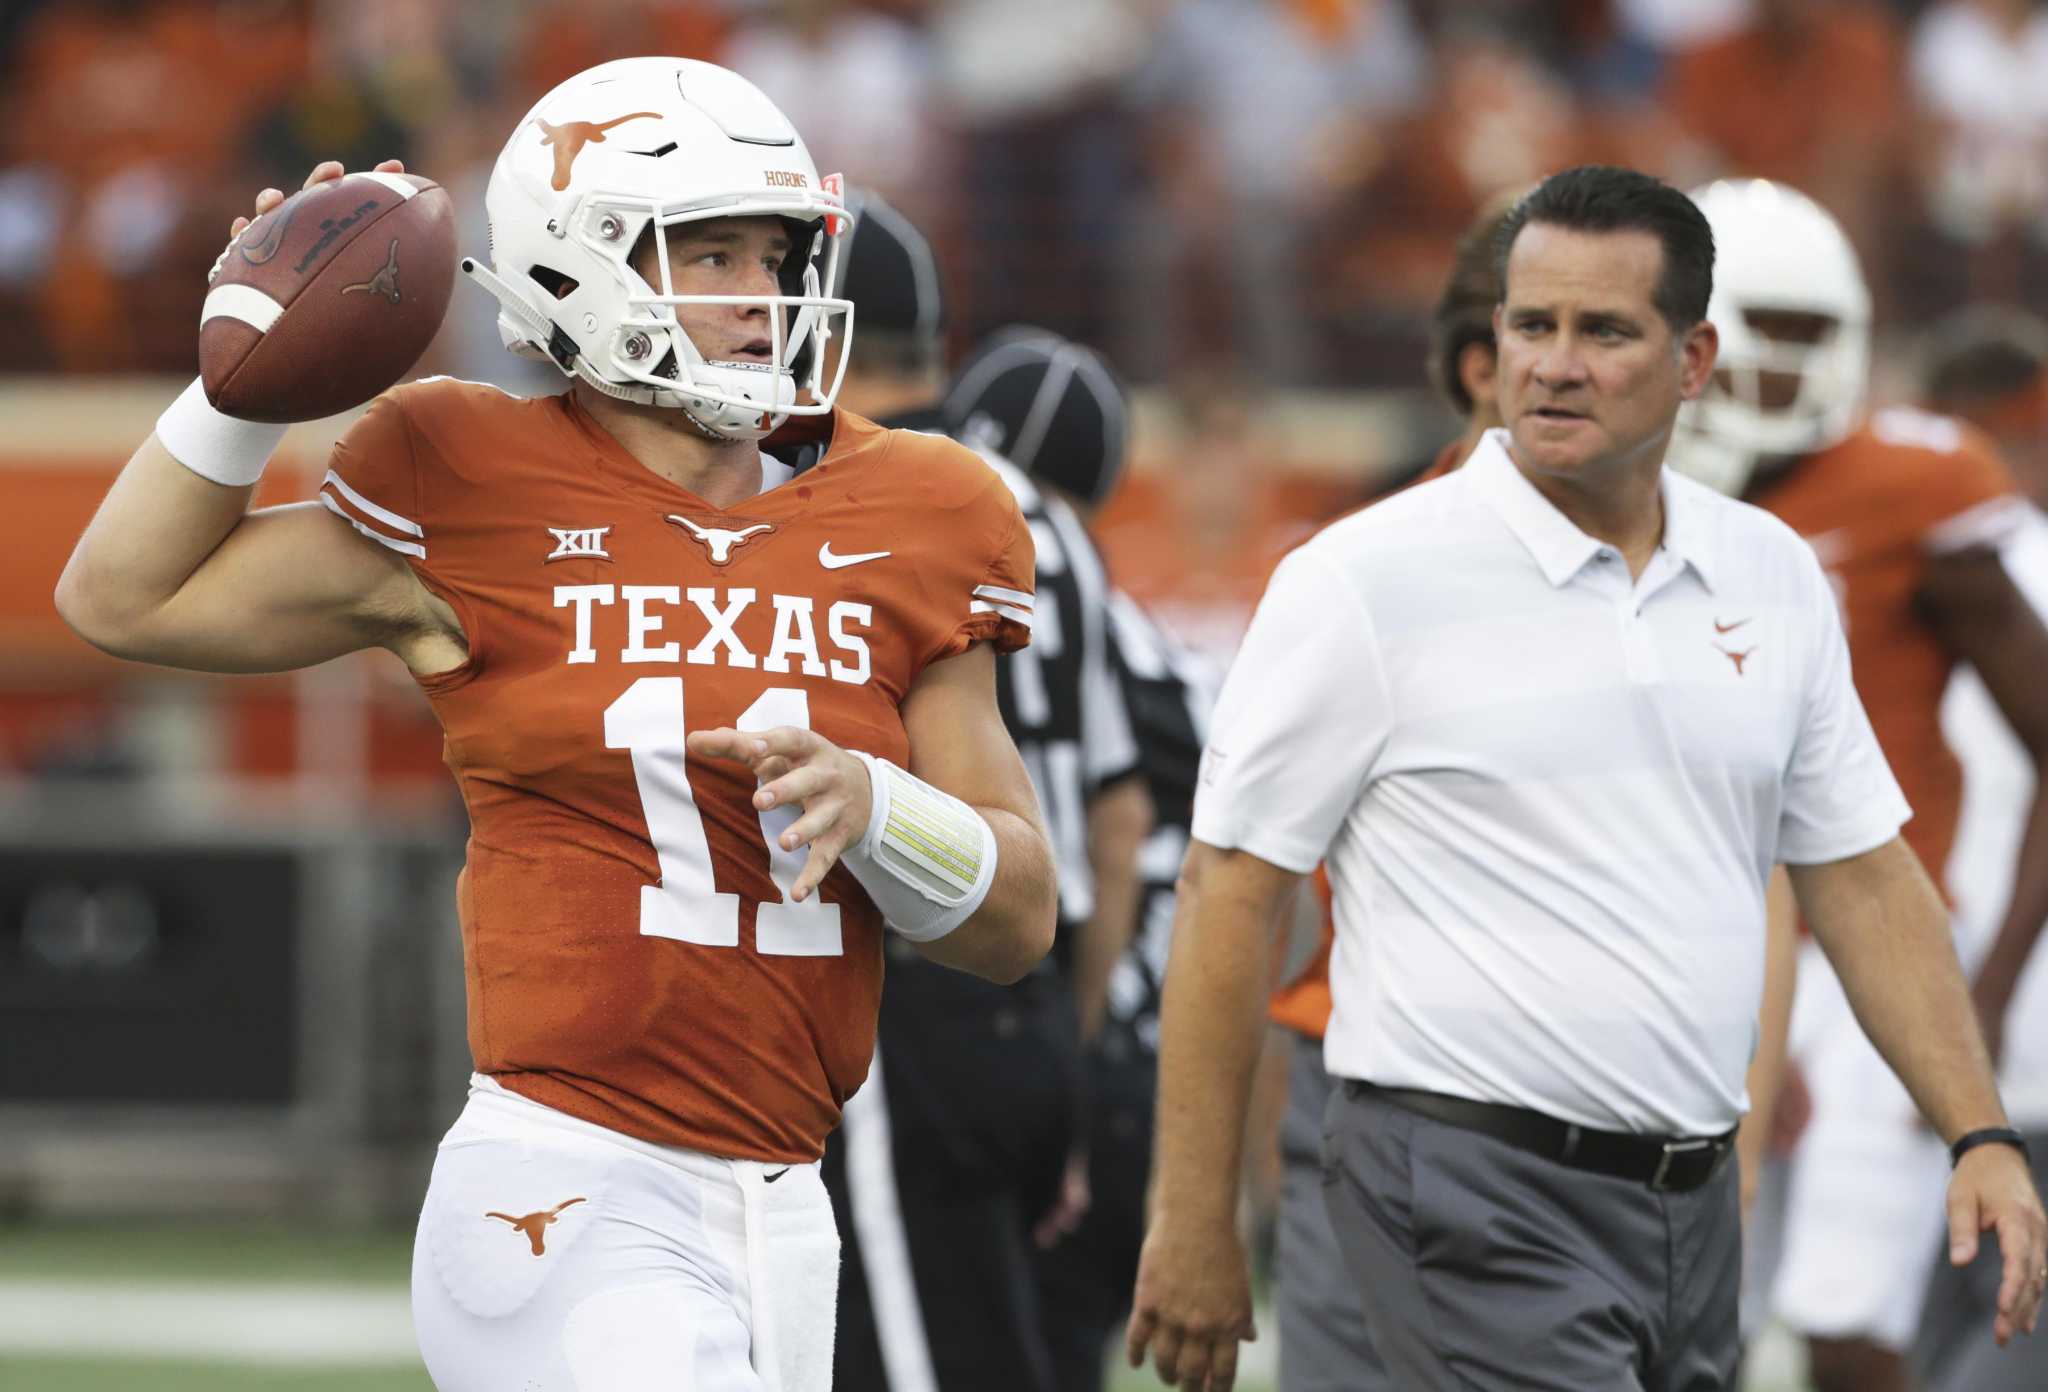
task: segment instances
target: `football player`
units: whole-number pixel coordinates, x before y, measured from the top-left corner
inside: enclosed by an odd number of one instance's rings
[[[1722,347],[1710,389],[1682,413],[1672,464],[1773,512],[1812,543],[1840,597],[1857,684],[1883,748],[1916,814],[1902,833],[1934,873],[1947,865],[1962,793],[1960,768],[1941,736],[1938,703],[1956,664],[1970,662],[2041,768],[2048,753],[2048,636],[2000,563],[1999,548],[2023,517],[2011,478],[1985,438],[1960,422],[1912,409],[1867,409],[1872,303],[1855,254],[1837,221],[1811,199],[1782,184],[1743,179],[1716,183],[1695,194],[1713,229],[1717,252],[1711,313]],[[1807,1339],[1818,1392],[1889,1392],[1909,1386],[1902,1350],[1914,1332],[1925,1287],[1923,1256],[1934,1236],[1947,1163],[1938,1139],[1917,1124],[1911,1101],[1858,1029],[1834,974],[1810,943],[1801,963],[1790,1045],[1812,1095],[1813,1115],[1787,1176],[1783,1245],[1773,1298],[1777,1314]],[[2048,819],[2037,807],[2020,848],[2010,920],[2037,923],[2048,913]],[[1738,664],[1753,646],[1732,617],[1717,645]]]
[[[87,640],[129,658],[220,672],[290,669],[379,645],[404,661],[438,713],[473,830],[458,895],[476,1073],[469,1103],[439,1150],[417,1232],[413,1313],[427,1368],[442,1392],[817,1391],[829,1386],[839,1242],[816,1162],[872,1057],[886,926],[931,960],[1000,982],[1026,975],[1050,948],[1056,884],[1035,797],[995,705],[995,653],[1024,644],[1032,618],[1032,541],[1009,488],[971,452],[938,437],[887,430],[836,407],[819,349],[851,307],[820,292],[847,216],[788,121],[751,83],[704,62],[644,57],[591,68],[547,93],[510,134],[487,188],[493,260],[469,270],[498,299],[504,341],[573,379],[563,394],[530,400],[447,378],[401,386],[377,399],[336,448],[316,503],[246,512],[251,487],[282,432],[214,413],[195,383],[133,456],[78,545],[59,586],[59,608]],[[824,444],[800,475],[762,441],[791,415],[810,421]]]
[[[2007,725],[1975,672],[1958,671],[1943,700],[1942,729],[1964,766],[1965,797],[1947,877],[1955,898],[1965,963],[1977,963],[1973,987],[2010,1116],[2030,1141],[2036,1184],[2048,1183],[2048,960],[2038,947],[2042,921],[1999,920],[2012,896],[2013,843],[2022,835],[2035,784],[2027,751]],[[2005,567],[2037,611],[2048,615],[2048,455],[2048,323],[2018,309],[1983,307],[1960,312],[1934,330],[1926,358],[1924,398],[1930,408],[1970,422],[1990,435],[2011,463],[2031,501],[2026,522],[2002,550]],[[1967,1269],[1936,1268],[1914,1354],[1920,1385],[1934,1392],[2030,1392],[2048,1386],[2048,1344],[2037,1339],[1999,1351],[1975,1336],[1998,1294],[2000,1249],[1993,1239]]]
[[[988,1392],[1066,1392],[1075,1387],[1042,1319],[1033,1253],[1078,1223],[1088,1204],[1085,1162],[1075,1154],[1081,1091],[1080,1017],[1097,1018],[1110,964],[1136,909],[1135,847],[1152,817],[1132,732],[1109,664],[1102,565],[1073,513],[978,437],[975,443],[1012,491],[1035,540],[1034,643],[997,661],[996,700],[1044,808],[1061,882],[1057,958],[1015,986],[998,987],[892,952],[875,1068],[827,1152],[825,1178],[849,1238],[835,1376],[840,1392],[970,1387]],[[842,257],[836,289],[857,303],[862,332],[848,356],[843,399],[904,429],[950,431],[961,423],[938,410],[945,389],[944,306],[936,257],[918,228],[882,198],[856,193],[859,220]]]

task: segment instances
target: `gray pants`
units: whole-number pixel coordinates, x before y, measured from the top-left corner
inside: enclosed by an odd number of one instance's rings
[[[1948,1263],[1945,1234],[1938,1253],[1913,1359],[1920,1385],[1938,1392],[2039,1392],[2048,1386],[2048,1327],[2031,1337],[2020,1335],[2002,1350],[1991,1336],[1997,1293],[2002,1274],[2002,1257],[1996,1233],[1985,1233],[1976,1259],[1970,1266],[1957,1270]],[[2048,1127],[2026,1127],[2036,1186],[2048,1192]]]
[[[1352,1385],[1375,1392],[1487,1392],[1508,1388],[1550,1392],[1715,1392],[1732,1387],[1738,1355],[1739,1187],[1733,1165],[1691,1193],[1657,1193],[1644,1184],[1570,1168],[1479,1133],[1426,1119],[1365,1093],[1354,1097],[1338,1089],[1324,1121],[1328,1213],[1362,1297],[1371,1340],[1386,1371]]]
[[[1384,1385],[1386,1374],[1373,1351],[1355,1284],[1350,1276],[1324,1201],[1323,1123],[1333,1084],[1323,1065],[1321,1040],[1298,1038],[1290,1072],[1288,1105],[1280,1131],[1283,1178],[1274,1261],[1273,1293],[1279,1343],[1279,1392],[1355,1392],[1359,1387]]]

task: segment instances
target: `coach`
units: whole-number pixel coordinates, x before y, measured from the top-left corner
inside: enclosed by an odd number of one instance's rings
[[[1758,1016],[1767,872],[1781,860],[1864,1028],[1957,1156],[1948,1201],[1952,1258],[1965,1261],[1994,1226],[2006,1257],[1994,1335],[2031,1328],[2047,1277],[2042,1208],[1999,1101],[1936,891],[1896,832],[1909,814],[1857,700],[1831,588],[1809,547],[1767,514],[1692,485],[1661,467],[1677,407],[1705,386],[1714,364],[1710,229],[1689,198],[1633,171],[1588,166],[1554,176],[1525,198],[1503,225],[1504,300],[1496,315],[1502,418],[1464,469],[1330,526],[1276,571],[1221,697],[1204,761],[1165,992],[1156,1202],[1138,1279],[1127,1351],[1182,1388],[1229,1389],[1252,1309],[1234,1219],[1245,1102],[1259,1030],[1268,941],[1302,875],[1327,860],[1337,926],[1327,1064],[1344,1081],[1324,1119],[1326,1202],[1392,1389],[1661,1389],[1688,1392],[1731,1386],[1737,1353],[1738,1183],[1730,1158]]]

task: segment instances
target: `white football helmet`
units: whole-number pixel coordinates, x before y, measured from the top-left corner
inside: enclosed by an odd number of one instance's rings
[[[838,175],[822,179],[795,128],[755,85],[727,69],[688,59],[645,57],[608,62],[570,78],[542,97],[512,133],[493,168],[486,195],[492,265],[465,258],[461,267],[500,301],[500,335],[516,354],[551,359],[562,371],[615,398],[680,409],[709,437],[733,440],[760,439],[791,415],[819,415],[833,409],[850,345],[853,302],[824,295],[848,223]],[[793,238],[776,296],[675,295],[668,276],[667,229],[691,221],[765,215],[783,218]],[[767,305],[772,350],[768,362],[707,360],[677,322],[676,306],[692,304]],[[630,264],[631,252],[652,226],[663,283],[651,286]],[[845,338],[832,381],[822,379],[834,315]]]
[[[1865,406],[1871,353],[1871,297],[1855,252],[1840,224],[1821,205],[1789,186],[1762,179],[1720,180],[1691,194],[1711,225],[1715,243],[1714,281],[1708,316],[1720,335],[1716,372],[1700,398],[1683,407],[1671,453],[1672,465],[1728,493],[1740,494],[1760,459],[1813,453],[1839,442],[1853,430]],[[1824,316],[1831,325],[1816,343],[1800,344],[1768,339],[1749,322],[1748,313],[1778,311]],[[1787,405],[1767,404],[1763,386],[1765,373],[1797,377],[1797,393]]]

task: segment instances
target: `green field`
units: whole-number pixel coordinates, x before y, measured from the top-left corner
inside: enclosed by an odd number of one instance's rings
[[[99,1222],[21,1226],[0,1225],[0,1280],[69,1280],[259,1281],[264,1282],[324,1281],[404,1284],[408,1277],[412,1243],[410,1232],[387,1229],[284,1227],[273,1225],[125,1223]]]
[[[432,1392],[432,1385],[418,1369],[311,1369],[290,1365],[257,1367],[153,1361],[117,1361],[54,1359],[0,1359],[0,1385],[46,1392],[127,1392],[145,1388],[152,1392],[270,1392],[289,1385],[293,1392]],[[1113,1392],[1135,1392],[1162,1386],[1148,1371],[1143,1377],[1125,1372],[1113,1383]],[[1243,1392],[1271,1392],[1267,1384],[1239,1382]]]
[[[290,1349],[259,1362],[245,1353],[232,1359],[177,1346],[189,1330],[166,1327],[167,1352],[137,1351],[138,1310],[127,1307],[93,1310],[93,1288],[203,1298],[199,1303],[227,1325],[261,1324],[265,1299],[326,1300],[330,1291],[371,1297],[383,1307],[402,1310],[411,1252],[410,1233],[384,1230],[97,1223],[0,1227],[0,1388],[39,1392],[317,1392],[433,1392],[429,1380],[409,1354],[409,1323],[384,1320],[375,1352],[343,1367],[333,1357],[292,1359]],[[130,1338],[119,1358],[82,1335],[74,1346],[52,1351],[47,1331],[18,1315],[28,1296],[47,1300],[54,1289],[104,1323],[84,1328],[124,1328]],[[1799,1385],[1780,1341],[1750,1384],[1749,1392],[1798,1392]],[[1153,1373],[1126,1370],[1118,1357],[1109,1392],[1144,1392],[1162,1387]],[[1264,1380],[1239,1380],[1241,1392],[1273,1392]],[[1261,1310],[1261,1329],[1274,1327],[1269,1312]]]
[[[409,1360],[341,1367],[325,1363],[224,1361],[182,1355],[109,1357],[87,1346],[71,1353],[9,1351],[3,1322],[9,1293],[77,1286],[87,1302],[94,1284],[133,1290],[138,1284],[188,1294],[218,1286],[223,1303],[242,1299],[245,1291],[346,1286],[393,1296],[403,1295],[411,1256],[411,1234],[402,1231],[219,1224],[199,1225],[142,1222],[0,1226],[0,1387],[50,1392],[243,1392],[433,1392],[424,1371]],[[1112,1379],[1113,1392],[1135,1392],[1161,1386],[1149,1370],[1140,1375],[1118,1367]],[[1245,1392],[1271,1392],[1269,1385],[1257,1381],[1240,1383]],[[109,1321],[121,1321],[121,1311],[107,1310]]]
[[[255,1366],[162,1361],[36,1358],[0,1358],[0,1386],[46,1392],[249,1392],[271,1392],[288,1387],[294,1392],[434,1392],[430,1381],[419,1368],[369,1369],[311,1369],[296,1365]]]

